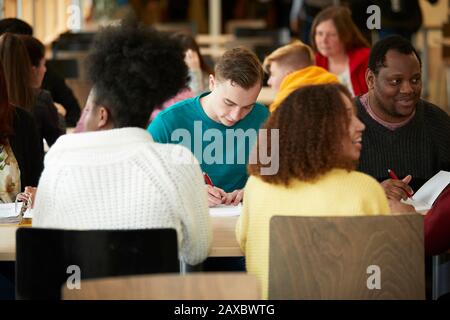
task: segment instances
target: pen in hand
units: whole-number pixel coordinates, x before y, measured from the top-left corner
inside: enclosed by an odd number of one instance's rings
[[[214,186],[211,179],[210,178],[207,173],[203,172],[203,176],[206,184],[210,185],[211,187],[215,187]]]
[[[393,170],[389,169],[388,168],[388,173],[391,178],[391,179],[396,180],[400,180],[397,176]],[[406,190],[404,190],[408,197],[409,198],[413,197],[412,196],[412,194],[411,194]]]
[[[214,197],[220,201],[222,204],[224,199],[223,197],[219,190],[214,186],[211,179],[208,175],[207,173],[203,172],[203,175],[205,183],[211,187],[209,191],[208,192],[210,196]],[[218,204],[217,202],[216,204]]]

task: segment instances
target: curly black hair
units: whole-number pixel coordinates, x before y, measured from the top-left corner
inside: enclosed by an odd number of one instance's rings
[[[414,47],[411,42],[404,38],[398,35],[392,35],[380,40],[372,47],[369,58],[368,67],[374,74],[378,74],[380,68],[385,67],[386,54],[389,50],[393,50],[398,52],[402,54],[408,55],[414,53],[418,60],[421,68],[422,64],[421,59],[419,55]]]
[[[184,50],[179,42],[170,38],[168,34],[159,32],[148,27],[142,26],[123,25],[121,26],[112,26],[102,30],[96,37],[87,60],[88,74],[93,83],[94,101],[95,105],[103,105],[108,109],[115,127],[138,127],[145,128],[151,113],[155,107],[159,106],[166,100],[177,94],[188,82],[188,70],[184,60]]]

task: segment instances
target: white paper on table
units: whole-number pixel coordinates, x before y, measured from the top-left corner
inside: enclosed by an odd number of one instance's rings
[[[220,205],[213,207],[209,208],[210,217],[211,216],[219,216],[223,217],[230,216],[228,217],[237,216],[241,215],[242,205],[240,204],[236,206],[230,205]]]
[[[407,204],[413,205],[417,211],[425,211],[430,209],[437,198],[450,182],[450,172],[444,171],[441,170],[429,180],[410,198],[403,202]]]
[[[0,219],[7,218],[15,217],[17,215],[15,211],[15,203],[0,203]]]
[[[18,220],[15,203],[0,203],[0,223],[14,223],[19,222]],[[28,209],[24,214],[24,218],[32,218],[32,209]]]
[[[14,223],[18,223],[19,221],[15,209],[15,203],[0,203],[0,223],[5,224]]]

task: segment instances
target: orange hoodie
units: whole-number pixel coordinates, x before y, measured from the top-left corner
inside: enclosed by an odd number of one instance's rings
[[[310,85],[314,85],[331,83],[335,83],[339,82],[337,77],[333,74],[329,72],[325,69],[321,67],[315,66],[310,66],[293,72],[287,75],[283,80],[280,86],[280,88],[273,102],[270,106],[270,111],[272,112],[276,110],[284,99],[291,93],[295,90],[303,86]]]

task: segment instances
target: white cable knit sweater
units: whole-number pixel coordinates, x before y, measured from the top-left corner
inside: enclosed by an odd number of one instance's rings
[[[155,143],[147,131],[137,128],[122,128],[110,130],[66,135],[58,139],[45,157],[45,167],[39,182],[33,214],[33,227],[69,229],[124,229],[173,228],[177,230],[180,258],[183,262],[193,265],[198,264],[207,257],[212,239],[206,191],[204,192],[204,183],[198,162],[189,150],[181,146]],[[185,162],[180,163],[180,156]]]

